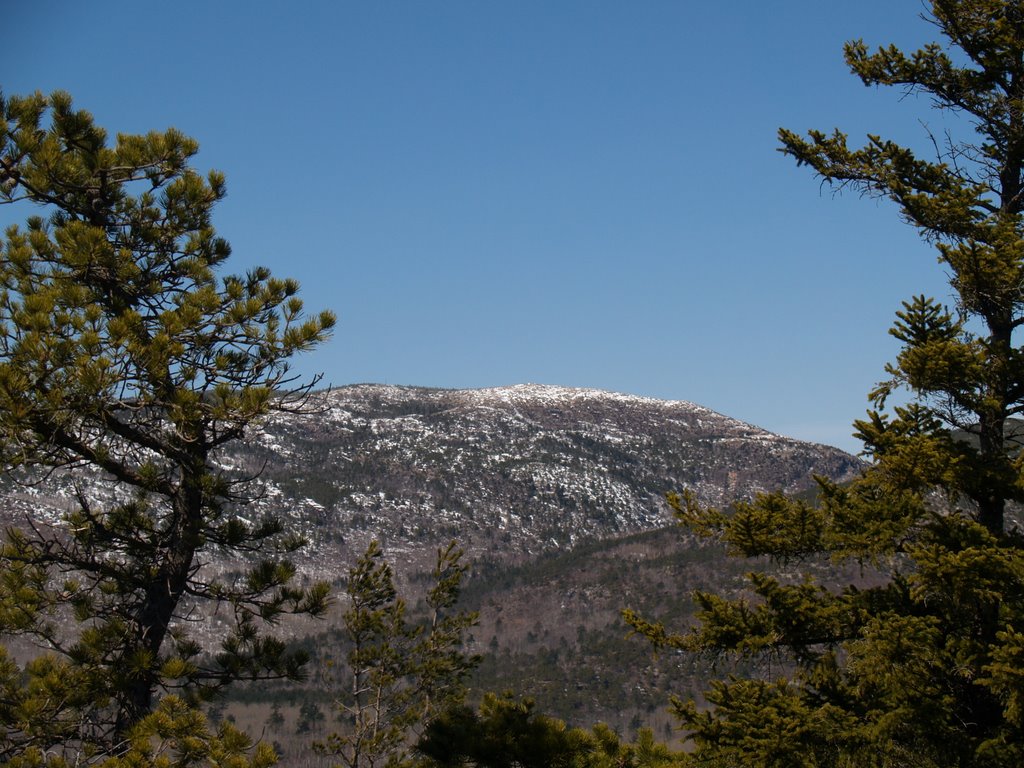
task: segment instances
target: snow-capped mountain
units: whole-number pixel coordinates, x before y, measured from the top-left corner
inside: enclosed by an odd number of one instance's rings
[[[842,479],[857,471],[859,460],[836,449],[781,437],[685,401],[665,401],[588,389],[527,385],[471,390],[449,390],[377,385],[353,385],[313,395],[304,413],[275,413],[241,443],[229,446],[217,459],[225,469],[258,476],[261,498],[238,514],[253,518],[269,511],[283,516],[311,541],[299,565],[314,578],[339,578],[371,538],[382,540],[391,556],[415,566],[441,541],[456,538],[472,555],[514,561],[579,543],[663,526],[669,519],[663,493],[689,487],[705,503],[720,504],[764,490],[798,491],[812,485],[813,474]],[[88,483],[89,493],[101,500],[110,493],[103,482],[62,474],[35,488],[7,487],[8,515],[56,518],[73,504],[74,484]]]
[[[647,646],[628,635],[618,612],[627,605],[654,616],[685,617],[686,591],[697,586],[733,586],[744,565],[726,562],[723,551],[663,529],[670,521],[664,492],[689,488],[705,503],[722,504],[765,490],[801,491],[812,487],[814,474],[844,480],[861,469],[859,460],[837,449],[781,437],[685,401],[665,401],[587,389],[531,385],[472,390],[448,390],[358,384],[312,395],[304,413],[277,412],[239,443],[226,446],[216,460],[229,475],[256,477],[254,500],[235,511],[249,520],[276,513],[310,542],[295,560],[302,577],[341,582],[370,539],[380,540],[404,590],[419,593],[416,575],[429,569],[438,545],[457,539],[474,565],[464,597],[482,616],[469,644],[488,658],[472,683],[483,689],[528,689],[549,712],[586,724],[598,719],[624,727],[634,715],[662,706],[669,690],[696,684],[699,674],[676,663],[653,675]],[[54,471],[33,486],[3,481],[4,523],[59,523],[63,513],[75,506],[76,487],[100,507],[120,493],[94,471]],[[289,625],[288,633],[315,648],[335,642],[330,630],[340,619],[333,611],[326,622]],[[203,567],[234,573],[239,565],[215,551],[203,552]],[[193,632],[214,648],[223,630],[216,615]],[[525,670],[543,670],[524,683]],[[296,689],[299,699],[314,693]]]
[[[669,517],[663,493],[690,487],[704,503],[721,504],[765,490],[799,491],[813,485],[813,474],[842,479],[856,473],[860,461],[836,449],[781,437],[685,401],[665,401],[588,389],[533,385],[467,390],[446,390],[358,384],[319,395],[308,416],[276,415],[229,460],[251,469],[261,467],[270,497],[304,529],[320,554],[363,547],[369,538],[381,538],[391,552],[431,549],[439,541],[455,537],[473,553],[518,559],[547,550],[664,525]]]

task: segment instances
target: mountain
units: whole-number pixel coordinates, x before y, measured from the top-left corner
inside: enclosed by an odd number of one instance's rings
[[[722,504],[766,490],[797,492],[811,488],[815,474],[841,480],[852,476],[861,465],[857,459],[837,449],[782,437],[688,402],[659,400],[588,389],[527,385],[486,389],[452,390],[376,385],[355,385],[313,394],[302,413],[277,412],[243,443],[229,444],[216,460],[228,472],[255,478],[261,493],[239,514],[252,518],[269,511],[286,516],[289,526],[310,538],[306,561],[319,579],[343,576],[353,553],[375,537],[394,554],[433,550],[437,543],[455,537],[471,554],[518,562],[554,550],[660,527],[670,520],[664,492],[689,488],[703,503]],[[8,516],[55,520],[74,503],[76,486],[100,501],[110,496],[110,488],[92,473],[59,472],[37,487],[6,486]]]
[[[837,449],[778,436],[688,402],[659,400],[587,389],[532,385],[470,390],[450,390],[358,384],[323,393],[312,402],[309,416],[278,414],[225,461],[239,470],[261,471],[268,497],[311,537],[320,564],[324,553],[349,554],[376,537],[393,553],[413,554],[455,537],[473,554],[517,562],[549,551],[663,526],[669,519],[664,492],[689,487],[703,503],[722,504],[765,490],[803,491],[812,486],[814,473],[839,480],[853,476],[861,463]]]
[[[228,446],[216,459],[228,474],[257,477],[258,495],[237,513],[249,518],[276,512],[311,542],[296,561],[301,574],[339,584],[371,538],[380,540],[406,591],[420,586],[438,545],[457,538],[475,565],[464,595],[468,606],[482,611],[472,644],[489,657],[473,681],[479,688],[530,690],[542,708],[584,726],[601,719],[623,728],[664,709],[668,691],[700,690],[700,671],[678,659],[654,665],[644,643],[630,638],[617,614],[625,605],[677,623],[687,619],[687,591],[739,584],[743,565],[728,562],[720,548],[699,543],[672,528],[664,492],[689,488],[705,503],[722,505],[766,490],[809,491],[815,474],[842,481],[859,472],[861,461],[837,449],[778,436],[694,404],[585,389],[531,385],[465,391],[364,384],[312,394],[303,413],[275,413],[241,443]],[[111,486],[93,473],[60,471],[35,486],[4,484],[6,521],[58,522],[63,511],[73,506],[77,487],[99,503],[112,497]],[[329,695],[312,687],[239,692],[249,705],[236,712],[290,748],[301,703],[316,700],[326,709]],[[316,654],[338,645],[330,620],[296,628]],[[266,720],[270,699],[284,703],[285,725]],[[214,556],[207,568],[233,570],[238,564]],[[216,617],[205,624],[211,644],[218,636]]]

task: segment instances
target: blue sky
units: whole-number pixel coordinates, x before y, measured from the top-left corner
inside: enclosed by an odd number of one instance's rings
[[[864,87],[844,67],[840,47],[849,38],[913,48],[935,37],[916,0],[738,2],[482,1],[416,2],[68,2],[5,0],[0,86],[6,94],[66,89],[112,133],[177,127],[201,142],[197,166],[226,172],[229,194],[214,216],[217,228],[232,244],[234,273],[258,264],[300,280],[308,309],[333,308],[341,321],[331,342],[298,362],[301,372],[323,372],[329,383],[380,382],[448,387],[477,387],[529,382],[584,386],[695,402],[780,433],[857,450],[850,425],[867,407],[866,394],[897,350],[887,331],[901,300],[916,294],[949,295],[937,259],[886,203],[833,193],[777,151],[776,129],[843,128],[857,144],[868,131],[924,147],[922,121],[941,132],[944,124],[923,99]]]

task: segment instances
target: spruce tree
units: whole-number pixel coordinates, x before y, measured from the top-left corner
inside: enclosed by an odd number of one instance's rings
[[[736,556],[765,556],[787,564],[823,558],[862,564],[866,578],[837,589],[808,576],[795,579],[758,571],[750,575],[747,595],[733,598],[697,591],[698,624],[681,635],[627,612],[628,620],[658,644],[708,655],[773,661],[758,673],[717,681],[706,695],[710,708],[676,700],[675,711],[697,746],[695,760],[759,766],[1004,766],[1024,764],[1024,547],[1019,504],[1023,499],[1020,415],[1024,409],[1024,355],[1015,334],[1024,320],[1024,4],[1002,0],[932,1],[929,18],[943,39],[909,55],[892,46],[872,51],[860,40],[845,45],[848,67],[868,86],[891,86],[930,99],[933,108],[955,115],[966,136],[931,136],[932,157],[874,135],[854,149],[842,133],[780,131],[782,151],[835,187],[887,199],[935,250],[952,286],[953,305],[919,295],[904,303],[891,332],[903,347],[870,397],[874,408],[855,427],[871,463],[861,478],[846,488],[823,481],[817,506],[770,493],[726,512],[698,507],[687,493],[670,497],[683,523],[702,535],[721,538]],[[889,407],[896,392],[902,404]]]
[[[15,521],[0,552],[0,631],[28,635],[49,651],[6,680],[27,680],[21,695],[4,698],[4,759],[59,743],[84,755],[122,752],[165,695],[174,693],[187,703],[203,700],[234,680],[298,676],[304,659],[266,629],[285,613],[320,614],[327,605],[327,585],[293,586],[288,554],[302,544],[277,518],[260,516],[251,506],[259,487],[218,463],[224,450],[270,412],[301,407],[312,383],[300,384],[290,371],[290,358],[323,342],[335,321],[330,312],[305,317],[295,281],[275,278],[263,267],[240,276],[220,275],[231,250],[210,223],[214,206],[225,194],[224,176],[215,171],[203,176],[191,166],[198,144],[175,129],[113,139],[64,93],[0,99],[0,203],[30,213],[25,224],[8,226],[0,248],[0,455],[6,470],[44,486],[55,475],[102,483],[110,498],[102,502],[82,483],[67,518],[55,527],[31,518]],[[215,611],[230,624],[216,654],[206,654],[194,635],[195,617]],[[246,558],[252,565],[243,576],[218,576],[207,567],[215,553]]]

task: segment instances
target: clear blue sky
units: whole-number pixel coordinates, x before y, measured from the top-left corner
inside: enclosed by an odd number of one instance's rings
[[[4,0],[0,85],[7,94],[66,89],[112,133],[178,127],[201,142],[197,166],[226,172],[229,192],[214,220],[234,248],[234,272],[260,263],[301,281],[307,308],[333,308],[341,320],[332,342],[299,362],[303,372],[323,371],[329,383],[379,382],[449,387],[476,387],[528,382],[581,386],[692,401],[780,433],[857,450],[849,423],[864,413],[867,393],[897,349],[886,333],[901,300],[916,293],[947,296],[943,271],[889,203],[832,194],[777,150],[776,129],[844,128],[858,144],[868,131],[921,146],[921,119],[942,130],[924,99],[863,87],[842,65],[841,44],[851,38],[911,48],[936,37],[917,0],[673,2],[535,0],[404,2],[76,2]]]

